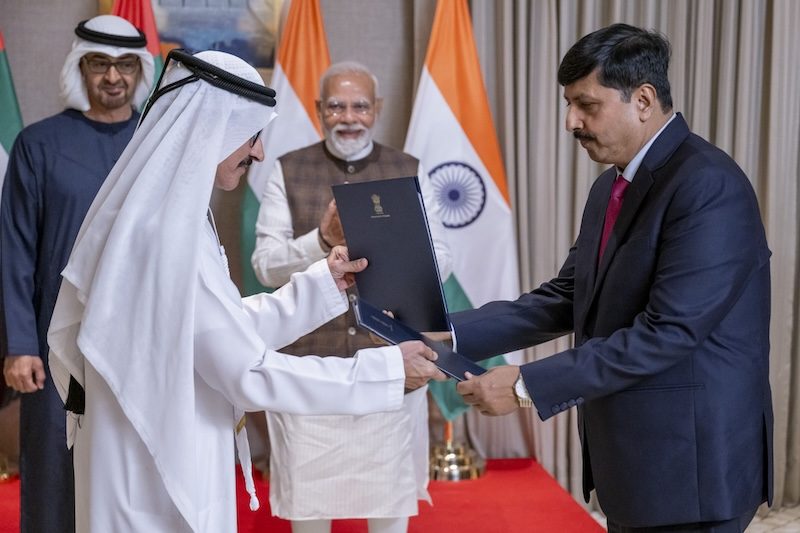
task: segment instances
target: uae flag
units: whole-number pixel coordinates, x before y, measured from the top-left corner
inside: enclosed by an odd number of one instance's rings
[[[418,158],[428,171],[441,211],[453,259],[453,275],[444,283],[449,312],[473,308],[496,299],[514,299],[519,296],[518,266],[513,221],[505,172],[482,77],[466,0],[439,0],[405,145],[405,151]],[[451,381],[431,384],[430,389],[445,417],[450,421],[467,409]],[[505,359],[499,356],[483,362],[486,367],[506,363]]]
[[[154,76],[154,80],[157,80],[163,67],[163,61],[160,48],[160,42],[151,3],[151,0],[115,0],[111,14],[124,18],[130,22],[145,34],[147,41],[147,50],[153,55],[155,67]]]
[[[253,164],[249,172],[248,183],[243,200],[241,240],[243,275],[243,291],[246,296],[266,289],[257,281],[251,265],[250,259],[255,246],[255,227],[261,198],[272,167],[277,159],[288,152],[310,145],[322,139],[321,127],[315,109],[319,81],[323,73],[330,65],[330,58],[319,4],[318,0],[292,0],[277,51],[275,67],[270,85],[277,93],[276,117],[264,131],[262,137],[265,154],[264,161]]]
[[[16,136],[22,128],[22,121],[17,101],[12,77],[8,61],[2,32],[0,32],[0,191],[2,191],[2,186],[8,161],[8,156]]]

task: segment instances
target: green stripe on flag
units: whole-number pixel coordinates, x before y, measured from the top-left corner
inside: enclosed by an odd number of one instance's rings
[[[0,52],[0,142],[8,154],[11,150],[12,145],[16,136],[22,128],[23,125],[18,105],[10,69],[5,49]]]
[[[159,53],[158,55],[153,55],[154,63],[154,85],[156,84],[162,71],[164,62],[162,57]]]
[[[240,242],[241,250],[242,278],[242,293],[244,297],[262,292],[270,292],[273,290],[264,286],[259,282],[251,265],[251,257],[255,247],[255,228],[260,204],[250,185],[245,184],[245,192],[242,201],[242,210]]]
[[[463,402],[462,396],[456,392],[456,380],[450,379],[443,382],[429,382],[429,390],[446,420],[451,421],[468,410],[469,406]],[[449,313],[472,309],[472,305],[455,276],[451,275],[443,286]],[[480,361],[481,366],[489,368],[506,364],[505,358],[501,355]]]
[[[153,55],[154,65],[154,70],[153,87],[150,88],[150,95],[151,97],[154,90],[155,90],[162,70],[164,65],[164,61],[161,55]],[[149,98],[141,104],[138,110],[140,112],[142,112],[146,106]]]

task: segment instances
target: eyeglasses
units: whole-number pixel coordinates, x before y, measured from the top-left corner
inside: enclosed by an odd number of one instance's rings
[[[90,72],[96,74],[105,74],[112,66],[116,68],[117,72],[122,75],[131,75],[138,71],[140,64],[139,58],[135,57],[127,57],[114,61],[101,57],[88,57],[84,56],[82,60]]]
[[[255,145],[260,136],[260,135],[263,130],[259,130],[255,135],[250,138],[249,143],[250,148],[253,148]]]
[[[361,116],[369,115],[373,111],[373,107],[371,103],[366,101],[359,101],[348,105],[347,103],[333,100],[322,103],[321,105],[324,115],[330,117],[335,117],[343,115],[347,112],[348,106],[354,114]]]

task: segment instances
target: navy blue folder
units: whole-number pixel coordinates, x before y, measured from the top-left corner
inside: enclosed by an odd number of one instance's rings
[[[433,340],[418,332],[399,321],[394,319],[360,297],[354,303],[355,316],[358,324],[383,339],[392,344],[413,340],[420,340],[433,349],[438,355],[438,359],[434,362],[439,369],[449,376],[459,381],[466,380],[465,372],[469,372],[474,375],[479,375],[485,372],[485,369],[473,361],[454,351],[441,342]]]
[[[397,319],[417,331],[449,331],[450,327],[444,296],[417,176],[413,176],[332,186],[349,253],[351,259],[366,257],[369,262],[368,268],[355,276],[356,286],[359,296],[377,308],[391,311]]]

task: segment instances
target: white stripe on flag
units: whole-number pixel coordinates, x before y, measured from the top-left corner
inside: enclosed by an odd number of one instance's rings
[[[473,306],[477,307],[489,301],[500,299],[512,299],[519,296],[515,244],[511,221],[511,211],[503,197],[426,68],[421,75],[420,88],[416,100],[405,149],[422,161],[435,184],[436,167],[446,162],[458,162],[467,165],[476,171],[486,189],[485,204],[478,218],[468,225],[460,228],[448,228],[447,235],[454,258],[454,273]]]
[[[269,175],[276,160],[286,153],[309,145],[319,141],[320,136],[279,63],[274,70],[271,85],[277,93],[277,104],[275,109],[278,115],[262,133],[262,138],[265,154],[264,162],[254,162],[249,173],[249,183],[256,197],[260,202]]]

